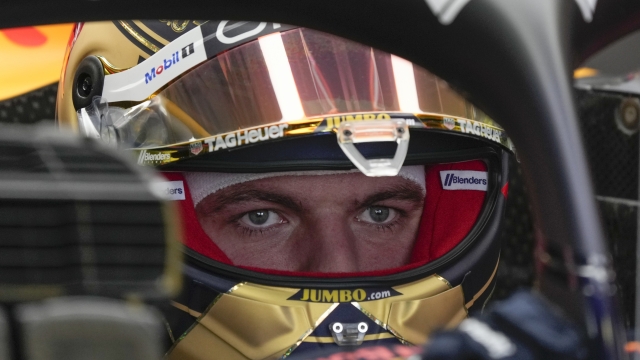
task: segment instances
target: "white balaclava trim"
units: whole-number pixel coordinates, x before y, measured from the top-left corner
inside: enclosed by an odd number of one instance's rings
[[[220,190],[230,186],[255,180],[273,177],[288,176],[316,176],[340,174],[355,173],[360,171],[357,169],[343,171],[337,170],[324,170],[304,171],[282,172],[258,173],[224,173],[202,172],[185,172],[184,175],[190,190],[192,199],[195,206],[206,197]],[[421,187],[423,194],[426,195],[426,187],[424,166],[420,165],[416,166],[403,166],[399,172],[398,176],[414,182]]]

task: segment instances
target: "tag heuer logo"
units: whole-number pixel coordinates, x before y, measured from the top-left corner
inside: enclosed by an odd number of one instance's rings
[[[203,147],[202,142],[196,142],[190,144],[190,152],[195,155],[197,155],[202,151]]]
[[[452,118],[444,118],[443,121],[445,128],[450,129],[448,130],[453,130],[455,126],[455,120]]]

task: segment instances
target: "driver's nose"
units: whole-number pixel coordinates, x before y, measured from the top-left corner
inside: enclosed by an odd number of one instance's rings
[[[309,241],[304,267],[301,271],[318,272],[359,272],[358,260],[356,248],[356,239],[346,219],[336,217],[333,219],[326,217],[310,229],[305,241]]]

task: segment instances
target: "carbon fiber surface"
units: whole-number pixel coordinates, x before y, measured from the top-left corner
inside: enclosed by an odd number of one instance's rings
[[[53,121],[55,114],[55,108],[57,88],[58,84],[56,83],[20,96],[0,102],[0,123],[13,123],[32,124],[41,121]]]
[[[620,121],[624,106],[631,99],[626,96],[578,90],[576,100],[589,162],[593,176],[597,199],[600,207],[601,215],[609,243],[609,249],[612,255],[618,289],[624,312],[625,323],[629,327],[634,325],[634,315],[637,224],[638,216],[638,164],[639,155],[637,127],[624,127]]]
[[[521,169],[513,156],[510,160],[510,170],[509,191],[501,240],[502,244],[500,262],[497,273],[496,286],[493,296],[494,300],[506,299],[514,290],[523,287],[529,287],[533,284],[534,276],[533,257],[534,243],[532,222],[525,187],[523,182]]]

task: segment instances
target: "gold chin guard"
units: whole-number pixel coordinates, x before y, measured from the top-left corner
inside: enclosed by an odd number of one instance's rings
[[[485,292],[495,275],[495,268],[493,274],[482,289],[465,305],[462,286],[451,287],[448,281],[436,274],[415,282],[390,288],[393,295],[373,300],[364,289],[338,290],[281,288],[242,282],[216,298],[202,314],[189,309],[184,305],[173,303],[176,307],[196,317],[194,325],[177,340],[167,354],[167,360],[193,360],[216,359],[236,360],[283,359],[290,355],[301,343],[334,343],[333,337],[310,336],[314,331],[340,303],[349,303],[385,330],[387,332],[365,335],[364,342],[396,337],[401,343],[418,345],[425,343],[434,330],[456,327],[467,315],[467,309]]]

